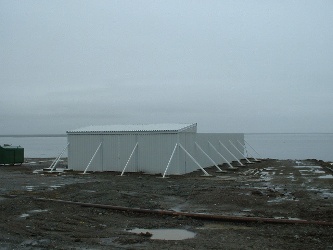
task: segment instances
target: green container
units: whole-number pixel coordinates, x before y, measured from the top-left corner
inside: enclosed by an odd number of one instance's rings
[[[0,146],[0,164],[8,164],[12,165],[17,164],[22,164],[24,161],[24,148],[17,146],[3,145],[5,146]]]

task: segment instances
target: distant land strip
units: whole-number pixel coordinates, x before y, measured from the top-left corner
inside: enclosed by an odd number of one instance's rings
[[[68,135],[64,134],[20,134],[22,135],[17,134],[15,135],[0,135],[0,137],[65,137]]]

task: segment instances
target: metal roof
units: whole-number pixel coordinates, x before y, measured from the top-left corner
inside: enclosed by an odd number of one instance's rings
[[[72,130],[66,132],[69,133],[108,133],[131,132],[179,132],[195,126],[198,125],[195,123],[191,123],[193,124],[148,124],[126,125],[112,125],[94,126],[90,126]]]

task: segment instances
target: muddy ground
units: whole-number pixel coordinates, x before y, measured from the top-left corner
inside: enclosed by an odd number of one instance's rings
[[[84,175],[72,172],[58,173],[33,173],[34,170],[48,167],[51,163],[51,159],[27,159],[23,166],[0,166],[0,249],[220,249],[333,249],[333,227],[320,225],[280,224],[273,224],[261,222],[244,223],[196,219],[179,216],[134,213],[60,203],[52,201],[37,201],[35,197],[122,206],[134,208],[157,209],[195,213],[203,213],[249,217],[261,217],[333,222],[333,191],[332,166],[328,163],[315,160],[305,160],[301,161],[272,159],[240,167],[236,170],[229,170],[223,165],[224,173],[217,173],[214,167],[206,169],[213,177],[203,177],[200,171],[181,176],[171,176],[163,179],[159,176],[134,173],[120,177],[118,173],[95,173]],[[180,229],[192,232],[194,237],[181,240],[169,240],[153,239],[148,229]],[[65,158],[58,167],[66,167]],[[137,228],[141,229],[136,233],[129,231]],[[165,233],[165,237],[172,237]]]

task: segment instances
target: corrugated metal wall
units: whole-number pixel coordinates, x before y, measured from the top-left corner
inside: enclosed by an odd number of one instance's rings
[[[244,134],[198,133],[185,131],[178,133],[142,133],[136,134],[132,133],[95,135],[83,134],[68,134],[68,141],[70,144],[68,150],[68,158],[69,168],[80,171],[84,171],[100,143],[102,142],[102,146],[91,163],[88,171],[123,171],[126,164],[136,144],[138,145],[126,169],[126,172],[134,172],[159,173],[163,174],[166,168],[176,143],[180,143],[195,159],[203,168],[214,165],[198,148],[195,143],[196,142],[217,164],[221,164],[225,162],[217,152],[213,148],[210,143],[230,162],[236,159],[221,145],[220,141],[226,146],[231,153],[239,159],[245,158],[231,145],[230,140],[242,152],[244,151],[243,147],[237,142],[240,141],[244,146]],[[200,168],[179,146],[173,157],[167,172],[167,174],[182,174],[194,171]]]
[[[114,135],[103,135],[103,171],[122,171],[136,144],[137,140],[137,136],[134,134],[118,134]],[[134,153],[127,167],[129,169],[131,169],[136,172],[137,171],[137,162],[138,158],[136,153]]]
[[[126,164],[137,142],[138,146],[134,152],[126,168],[126,172],[135,172],[160,173],[164,171],[167,165],[178,138],[177,134],[154,133],[148,134],[109,134],[101,135],[69,134],[68,137],[69,146],[68,151],[68,162],[71,169],[80,171],[84,171],[100,143],[102,142],[102,146],[94,158],[89,167],[88,171],[123,171]],[[171,162],[170,167],[176,174],[180,174],[177,160],[178,151]]]
[[[174,147],[177,141],[177,134],[148,134],[143,136],[139,135],[138,138],[138,149],[139,161],[138,163],[140,171],[151,173],[163,173],[167,165]],[[178,163],[174,158],[170,165],[170,169],[172,169],[177,173],[177,167]]]
[[[68,135],[68,142],[70,143],[68,147],[68,164],[71,169],[84,171],[103,138],[103,135]],[[91,164],[89,170],[92,171],[103,171],[103,157],[102,150],[99,150],[96,155],[93,162]]]

